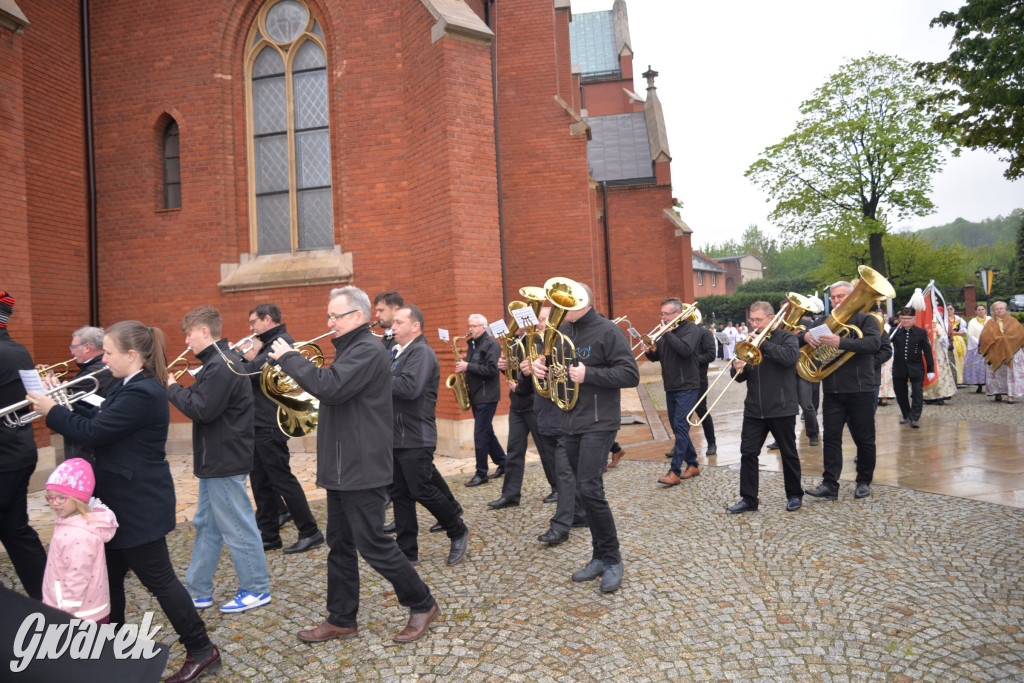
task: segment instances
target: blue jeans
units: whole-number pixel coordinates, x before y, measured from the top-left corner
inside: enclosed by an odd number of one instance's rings
[[[242,590],[258,594],[269,593],[269,574],[260,534],[246,488],[247,474],[225,477],[200,479],[197,509],[193,521],[195,537],[192,559],[186,574],[186,588],[193,598],[211,597],[213,593],[213,579],[223,546],[227,545]]]
[[[666,391],[668,416],[675,436],[675,441],[670,468],[676,475],[682,475],[681,466],[684,461],[689,465],[697,466],[697,454],[690,438],[689,433],[690,426],[685,418],[696,403],[699,396],[699,390],[687,390],[683,391]]]

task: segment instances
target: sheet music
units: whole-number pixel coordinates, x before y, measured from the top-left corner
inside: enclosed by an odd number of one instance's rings
[[[35,392],[41,394],[45,394],[47,390],[44,385],[38,371],[33,370],[19,370],[19,374],[22,382],[27,392]]]
[[[513,311],[512,314],[514,318],[520,327],[523,328],[529,327],[537,324],[538,322],[536,315],[531,307],[527,306]]]
[[[447,329],[442,328],[438,328],[439,338],[443,341],[450,341],[449,332]]]
[[[493,337],[501,337],[509,334],[509,329],[504,320],[500,319],[489,325]]]
[[[807,330],[807,334],[810,334],[816,341],[822,336],[828,334],[833,334],[829,327],[824,324],[822,324]]]

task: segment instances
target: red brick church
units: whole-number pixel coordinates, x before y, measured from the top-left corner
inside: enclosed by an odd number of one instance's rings
[[[178,329],[184,312],[207,302],[221,311],[230,340],[247,336],[247,311],[257,302],[276,301],[297,340],[320,335],[329,288],[351,283],[373,295],[394,288],[425,310],[429,340],[450,373],[452,349],[437,339],[436,327],[462,333],[471,312],[498,319],[523,285],[539,285],[555,274],[591,284],[598,309],[610,316],[628,314],[636,327],[653,328],[661,299],[670,294],[693,300],[690,230],[673,212],[669,147],[653,69],[648,69],[646,92],[636,93],[626,2],[617,0],[609,11],[573,15],[570,0],[261,0],[186,0],[143,4],[132,0],[0,0],[0,199],[4,264],[0,285],[18,299],[9,330],[43,363],[65,360],[71,331],[83,325],[138,318],[167,332],[172,355],[185,348]],[[441,429],[453,445],[462,415],[442,388]]]

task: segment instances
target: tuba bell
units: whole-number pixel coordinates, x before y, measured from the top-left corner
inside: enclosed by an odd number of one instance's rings
[[[304,390],[277,365],[267,363],[261,371],[260,386],[264,394],[278,406],[277,416],[279,427],[283,433],[290,437],[303,437],[316,430],[318,418],[319,400]],[[305,358],[319,368],[324,364],[323,352],[316,342],[334,333],[330,331],[312,340],[294,345],[295,349]]]
[[[527,335],[524,344],[529,354],[531,362],[542,356],[547,359],[548,377],[543,380],[539,379],[536,374],[532,375],[535,390],[538,394],[554,401],[562,410],[569,411],[574,407],[578,398],[578,386],[569,379],[568,367],[577,363],[575,346],[571,340],[557,329],[568,311],[580,310],[589,303],[585,291],[580,284],[568,278],[554,277],[546,282],[543,288],[546,300],[553,306],[544,334],[542,350],[537,353],[536,332]]]
[[[855,314],[868,311],[881,299],[895,297],[894,287],[879,273],[866,265],[857,267],[860,278],[853,290],[843,302],[833,310],[824,323],[833,334],[842,337],[855,336],[862,339],[863,333],[859,328],[846,324]],[[852,350],[844,352],[839,349],[823,346],[813,349],[807,344],[800,348],[800,358],[797,364],[797,372],[804,379],[811,382],[820,382],[844,364],[855,354]]]

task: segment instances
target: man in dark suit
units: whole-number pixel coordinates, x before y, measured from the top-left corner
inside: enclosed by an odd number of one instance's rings
[[[741,435],[740,501],[727,508],[732,514],[758,510],[759,466],[759,455],[768,433],[772,434],[780,450],[787,501],[786,511],[796,511],[801,507],[803,492],[800,481],[801,474],[795,434],[795,418],[798,408],[796,364],[800,357],[799,346],[794,335],[783,329],[776,329],[761,344],[762,362],[757,365],[749,365],[738,359],[733,360],[731,372],[738,382],[747,382],[747,389]],[[758,332],[772,319],[774,311],[768,302],[761,301],[751,304],[749,311],[749,322],[753,331]]]
[[[923,386],[926,364],[928,378],[933,379],[935,372],[934,361],[931,348],[926,331],[915,325],[916,311],[912,308],[905,308],[900,311],[899,319],[900,324],[892,339],[893,349],[892,375],[894,392],[902,414],[901,424],[910,423],[911,427],[918,428],[923,406]],[[911,400],[908,401],[908,380],[911,388]]]
[[[501,352],[501,346],[488,332],[488,324],[486,318],[478,313],[468,317],[469,335],[466,358],[456,363],[455,372],[465,374],[474,422],[474,434],[476,465],[474,477],[464,485],[473,487],[504,475],[505,453],[495,435],[492,424],[500,396],[501,388],[500,372],[497,365]],[[487,461],[488,455],[498,468],[489,478]]]

